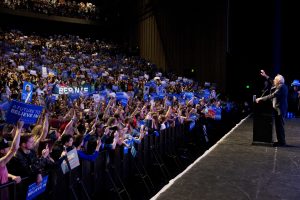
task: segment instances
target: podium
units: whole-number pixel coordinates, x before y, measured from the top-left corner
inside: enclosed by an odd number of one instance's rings
[[[272,103],[271,101],[261,101],[257,104],[254,100],[253,105],[253,140],[252,144],[255,145],[272,145],[273,143],[273,125],[274,117]]]

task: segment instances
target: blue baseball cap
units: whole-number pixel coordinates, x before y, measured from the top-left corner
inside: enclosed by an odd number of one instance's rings
[[[300,84],[299,80],[294,80],[291,85],[292,86],[300,86]]]

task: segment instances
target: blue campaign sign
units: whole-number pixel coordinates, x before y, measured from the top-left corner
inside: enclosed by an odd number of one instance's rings
[[[221,118],[222,114],[221,116],[222,110],[220,107],[216,107],[215,110],[215,120],[221,120],[222,116]]]
[[[73,101],[77,99],[79,99],[80,95],[79,93],[69,93],[68,95],[71,100]]]
[[[0,103],[0,110],[7,111],[9,109],[10,105],[10,101],[7,100]]]
[[[46,189],[47,184],[48,176],[45,176],[40,184],[38,185],[35,183],[32,184],[28,186],[28,188],[26,200],[31,200],[33,199],[45,191]]]
[[[112,88],[113,91],[117,92],[119,89],[120,88],[116,85],[113,85]]]
[[[148,95],[149,93],[150,86],[146,86],[145,84],[144,88],[144,92],[143,90],[144,94],[144,95]]]
[[[194,97],[194,93],[192,92],[182,92],[182,94],[183,98],[188,99],[190,99]]]
[[[105,89],[99,92],[100,96],[107,97],[110,92],[108,91],[110,90]]]
[[[156,93],[160,95],[163,94],[163,96],[166,92],[165,88],[163,87],[165,86],[159,85],[161,86],[157,86],[156,89]]]
[[[98,78],[98,74],[92,74],[92,78],[95,79],[97,79]]]
[[[128,96],[126,92],[116,92],[116,98],[117,102],[120,102],[123,107],[127,106],[129,96]]]
[[[127,106],[128,102],[128,100],[126,99],[122,99],[119,101],[122,106],[125,107]]]
[[[116,99],[119,100],[124,99],[128,99],[129,97],[127,93],[125,92],[116,92]]]
[[[168,100],[166,100],[166,106],[172,106],[172,102]]]
[[[22,94],[21,99],[26,103],[30,103],[32,99],[33,87],[33,85],[29,82],[24,81],[23,86]]]
[[[23,120],[24,122],[24,124],[35,124],[37,120],[42,112],[43,108],[42,106],[38,106],[29,104],[27,104],[13,100],[12,99],[10,107],[7,111],[6,116],[6,122],[12,124],[16,124],[19,119]]]
[[[195,126],[195,121],[194,120],[192,121],[191,122],[189,126],[189,131],[191,131]]]
[[[124,155],[127,155],[128,154],[128,150],[129,148],[128,147],[124,147],[123,150]]]

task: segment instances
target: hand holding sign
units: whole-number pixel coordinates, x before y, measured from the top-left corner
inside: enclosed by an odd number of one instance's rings
[[[17,123],[17,129],[20,130],[23,128],[24,122],[24,121],[19,120]]]
[[[47,185],[48,176],[42,177],[40,173],[37,178],[38,180],[38,184],[36,183],[34,183],[28,186],[28,188],[26,200],[32,200],[36,198],[36,197],[44,192],[45,192]]]
[[[43,179],[41,174],[38,174],[36,180],[36,184],[39,185],[42,181]]]

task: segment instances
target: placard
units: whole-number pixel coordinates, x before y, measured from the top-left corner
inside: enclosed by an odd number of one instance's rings
[[[67,158],[70,165],[71,170],[75,168],[80,165],[80,164],[77,151],[74,147],[74,149],[68,152],[67,154]],[[69,170],[68,164],[67,164],[66,160],[64,160],[61,165],[62,170],[63,174],[67,173]]]
[[[35,124],[37,120],[42,112],[43,108],[42,106],[33,105],[31,104],[27,104],[13,100],[12,99],[10,107],[7,112],[6,117],[6,122],[10,124],[16,124],[19,119],[20,119],[25,122],[23,123],[25,124]]]
[[[43,176],[42,182],[38,185],[35,183],[32,184],[28,186],[28,192],[27,190],[26,200],[31,200],[33,199],[44,192],[45,192],[47,184],[48,176],[48,175],[44,177]]]

